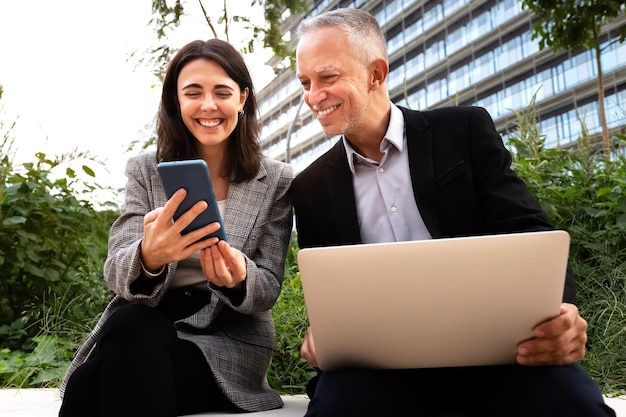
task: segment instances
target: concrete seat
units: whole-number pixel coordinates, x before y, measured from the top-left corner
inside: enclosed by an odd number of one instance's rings
[[[0,389],[0,416],[13,417],[58,417],[59,410],[61,403],[58,389]],[[256,417],[303,417],[306,411],[309,401],[307,396],[303,395],[282,396],[285,404],[283,408],[254,413],[248,415]],[[195,417],[208,416],[216,417],[219,416],[247,415],[248,413],[237,413],[212,412],[192,415]]]

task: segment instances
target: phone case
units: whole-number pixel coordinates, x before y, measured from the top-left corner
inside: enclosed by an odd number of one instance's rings
[[[174,221],[187,211],[196,203],[201,200],[207,201],[208,206],[205,211],[199,214],[180,234],[188,233],[213,222],[219,222],[221,226],[219,230],[200,239],[203,240],[213,236],[217,237],[221,240],[226,240],[226,236],[221,216],[210,178],[209,171],[205,161],[198,159],[194,160],[171,161],[158,163],[157,168],[168,200],[179,188],[186,188],[187,195],[174,214]]]

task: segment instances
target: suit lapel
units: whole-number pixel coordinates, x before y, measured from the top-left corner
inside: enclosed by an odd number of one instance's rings
[[[405,108],[400,107],[404,115],[412,186],[417,206],[426,226],[433,237],[441,236],[442,232],[437,209],[437,201],[436,184],[434,174],[433,131],[421,112],[411,111]]]
[[[344,244],[361,243],[356,206],[352,181],[352,175],[347,162],[347,154],[341,138],[331,150],[325,167],[324,178],[330,197],[330,201],[324,204],[331,204],[331,211],[333,218],[334,229],[338,234],[338,244]]]

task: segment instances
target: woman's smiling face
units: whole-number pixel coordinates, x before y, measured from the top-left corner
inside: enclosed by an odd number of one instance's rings
[[[217,146],[223,146],[237,125],[239,118],[238,113],[243,107],[248,95],[247,89],[241,91],[238,85],[226,72],[220,65],[213,61],[205,59],[196,59],[186,64],[179,73],[177,84],[177,93],[181,116],[185,125],[198,141],[200,147]]]

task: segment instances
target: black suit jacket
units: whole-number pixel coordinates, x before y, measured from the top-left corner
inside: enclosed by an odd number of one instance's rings
[[[486,110],[478,107],[453,107],[421,112],[401,108],[404,115],[413,194],[421,215],[433,238],[438,238],[548,230],[553,229],[544,213],[529,192],[525,184],[510,168],[511,157]],[[307,247],[354,244],[361,243],[352,179],[343,143],[340,139],[331,149],[321,156],[295,178],[291,188],[295,211],[299,246],[303,248]],[[573,274],[568,268],[563,301],[575,303],[575,286]]]

